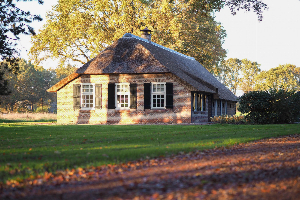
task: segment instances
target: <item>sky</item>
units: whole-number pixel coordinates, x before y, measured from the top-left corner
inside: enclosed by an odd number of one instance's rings
[[[263,2],[267,4],[270,9],[263,11],[263,20],[259,22],[257,16],[253,11],[248,12],[242,11],[237,12],[237,14],[233,16],[228,8],[224,8],[219,12],[215,12],[216,21],[219,21],[226,31],[227,36],[223,45],[223,48],[227,50],[227,58],[236,58],[243,59],[245,58],[261,65],[261,70],[268,70],[283,64],[293,64],[300,68],[300,0],[263,0]],[[35,22],[31,25],[38,31],[46,21],[45,13],[52,9],[52,6],[56,4],[57,0],[46,0],[43,5],[39,5],[36,0],[31,1],[33,2],[18,2],[17,6],[24,10],[29,11],[33,14],[37,14],[42,16],[44,20],[41,22]],[[30,36],[22,36],[18,48],[21,49],[21,57],[27,59],[28,58],[27,54],[31,47]],[[49,60],[45,63],[43,63],[45,68],[54,67],[58,64],[53,61]]]

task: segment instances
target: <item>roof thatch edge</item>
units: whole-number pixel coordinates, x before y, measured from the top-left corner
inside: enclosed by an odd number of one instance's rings
[[[80,76],[80,74],[76,73],[72,73],[72,74],[63,79],[47,90],[47,92],[56,92],[67,84]]]

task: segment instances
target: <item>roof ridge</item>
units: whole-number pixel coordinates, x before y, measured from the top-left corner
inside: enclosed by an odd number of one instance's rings
[[[149,43],[153,45],[168,51],[184,57],[188,59],[195,60],[195,58],[193,57],[188,56],[183,54],[171,49],[158,44],[148,40],[135,35],[130,33],[125,33],[122,38],[133,38],[143,41],[147,43]]]

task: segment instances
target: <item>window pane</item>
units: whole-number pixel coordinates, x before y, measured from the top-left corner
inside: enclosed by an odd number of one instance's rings
[[[124,108],[129,107],[129,98],[130,96],[129,91],[130,93],[129,87],[130,89],[129,84],[117,84],[116,93],[117,99],[116,106],[120,108]]]
[[[161,91],[164,92],[164,84],[161,84]]]
[[[161,104],[160,101],[161,103],[160,99],[157,99],[157,107],[161,107]]]

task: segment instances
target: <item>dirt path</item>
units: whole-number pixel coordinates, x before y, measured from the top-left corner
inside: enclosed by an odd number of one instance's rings
[[[242,145],[238,145],[229,149],[218,149],[202,152],[196,152],[188,154],[184,154],[168,158],[162,158],[133,162],[115,166],[111,166],[86,169],[82,169],[45,175],[44,177],[24,183],[26,187],[22,188],[3,188],[0,192],[0,199],[14,199],[18,198],[25,199],[81,199],[85,200],[92,199],[252,199],[274,199],[278,200],[299,199],[300,195],[300,135],[294,135],[285,137],[267,139]]]

